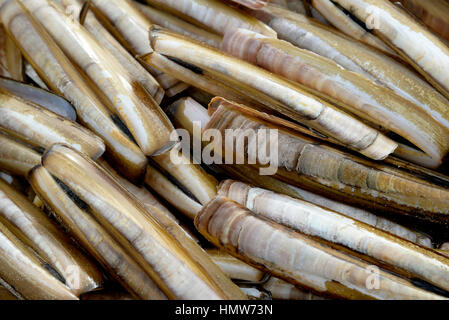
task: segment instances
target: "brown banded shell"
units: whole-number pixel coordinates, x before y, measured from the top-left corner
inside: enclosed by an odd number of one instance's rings
[[[214,75],[222,81],[227,81],[243,88],[253,91],[268,107],[320,132],[369,157],[378,160],[385,158],[396,149],[397,144],[379,132],[302,89],[298,86],[262,69],[240,60],[226,55],[218,51],[169,32],[153,28],[150,33],[151,42],[154,50],[161,54],[168,55],[193,65]]]
[[[331,246],[337,245],[337,249],[341,246],[351,249],[351,255],[362,255],[383,263],[386,269],[400,270],[409,277],[418,277],[447,291],[448,286],[445,282],[449,271],[449,260],[441,257],[432,251],[396,237],[358,221],[329,210],[325,210],[308,202],[295,199],[259,188],[255,188],[240,182],[226,181],[220,187],[219,194],[237,202],[253,212],[299,232],[324,241]]]
[[[11,231],[25,244],[37,253],[62,276],[67,286],[78,296],[83,293],[95,290],[101,287],[103,279],[101,272],[89,258],[80,252],[66,235],[48,218],[44,212],[38,209],[23,195],[6,183],[0,180],[0,221]]]
[[[10,1],[3,6],[0,12],[0,17],[8,33],[12,35],[25,56],[53,92],[63,95],[75,108],[80,122],[103,139],[107,147],[107,156],[112,159],[121,172],[131,179],[136,179],[143,174],[147,161],[142,152],[113,121],[113,116],[92,90],[54,41],[38,23],[15,1]]]
[[[222,44],[222,49],[231,54],[303,85],[312,92],[322,95],[326,99],[331,100],[338,104],[345,110],[373,124],[374,127],[380,127],[384,130],[391,131],[403,137],[425,152],[436,164],[441,164],[443,159],[449,151],[449,130],[433,117],[426,109],[414,104],[390,90],[362,76],[343,69],[332,61],[305,50],[301,50],[284,41],[267,38],[259,34],[246,30],[238,29],[224,36]],[[449,104],[445,110],[449,111]]]
[[[55,144],[43,157],[43,166],[66,185],[82,200],[89,206],[93,215],[108,232],[112,233],[118,241],[151,277],[169,298],[188,299],[220,299],[241,298],[241,291],[225,281],[216,270],[209,274],[210,268],[206,268],[199,257],[186,249],[171,233],[163,228],[163,223],[159,221],[155,214],[150,212],[125,189],[118,184],[113,178],[97,165],[83,155],[68,147]],[[185,232],[181,230],[177,234],[187,239]],[[176,277],[172,276],[175,271]]]
[[[362,159],[322,144],[316,139],[302,135],[292,123],[255,111],[244,106],[235,104],[220,98],[216,98],[211,102],[210,111],[213,115],[205,129],[214,128],[223,133],[225,129],[251,129],[255,132],[262,129],[278,129],[278,144],[277,159],[271,158],[271,163],[277,165],[278,169],[276,175],[281,180],[312,192],[320,194],[335,200],[351,203],[366,209],[409,216],[445,224],[447,220],[448,210],[449,190],[405,172],[391,167]],[[264,158],[259,154],[244,154],[250,159],[256,159],[259,164],[266,164],[270,157],[269,151]],[[231,141],[223,141],[234,145],[239,137]],[[261,145],[262,150],[268,146]]]
[[[309,238],[268,220],[257,216],[238,204],[224,197],[218,197],[206,205],[195,219],[195,224],[198,230],[210,241],[215,245],[258,268],[269,272],[276,276],[295,284],[309,288],[319,293],[333,296],[357,299],[444,299],[439,296],[413,286],[407,281],[378,269],[377,274],[379,282],[379,289],[372,289],[368,286],[370,265],[322,245]]]

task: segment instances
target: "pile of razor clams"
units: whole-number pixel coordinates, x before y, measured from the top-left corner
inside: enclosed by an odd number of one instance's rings
[[[449,296],[449,1],[391,0],[0,0],[0,300],[321,300],[325,299],[446,300]]]

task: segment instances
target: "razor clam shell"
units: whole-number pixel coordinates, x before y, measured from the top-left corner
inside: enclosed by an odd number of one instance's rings
[[[293,124],[275,117],[269,116],[243,106],[231,103],[221,98],[214,98],[210,105],[210,112],[214,112],[210,121],[204,130],[211,128],[220,130],[241,128],[257,130],[262,129],[278,129],[278,152],[276,164],[278,168],[276,177],[288,183],[335,200],[354,204],[365,209],[430,221],[445,225],[448,220],[449,190],[440,186],[403,171],[378,163],[360,158],[328,146],[310,137],[306,137],[295,130]],[[259,163],[267,163],[271,156],[269,154],[264,158],[257,154],[252,156]],[[259,148],[266,148],[266,141],[259,141]]]
[[[226,252],[215,249],[206,250],[213,260],[231,279],[241,280],[246,282],[257,283],[264,280],[264,272],[261,271],[226,253]],[[271,276],[266,282],[261,284],[263,288],[269,292],[273,299],[288,300],[323,300],[324,298],[316,295],[303,289],[300,289],[289,283],[276,277]]]
[[[43,148],[47,148],[56,143],[66,143],[85,153],[94,159],[99,157],[105,152],[105,145],[101,139],[85,128],[74,122],[68,120],[40,106],[0,89],[0,130],[31,145]]]
[[[153,51],[152,50],[148,42],[148,30],[151,24],[142,13],[139,12],[136,7],[132,5],[131,1],[125,0],[92,0],[92,9],[97,17],[105,26],[122,44],[129,51],[134,55],[142,55]]]
[[[146,0],[147,3],[151,5],[173,13],[207,30],[213,31],[217,34],[223,34],[230,29],[239,28],[243,28],[256,31],[271,37],[276,37],[276,33],[269,27],[260,21],[252,17],[217,0]]]
[[[130,0],[93,0],[89,2],[92,4],[91,8],[98,19],[119,42],[134,56],[138,56],[146,54],[153,51],[150,46],[148,40],[148,31],[152,24],[142,13],[140,13]],[[153,68],[146,68],[155,77],[160,75],[160,71],[156,70]],[[170,88],[163,87],[164,91],[165,90]]]
[[[30,101],[51,111],[73,122],[76,122],[76,112],[71,104],[66,101],[65,99],[50,92],[42,89],[37,88],[33,86],[12,80],[4,78],[0,78],[0,88],[4,89],[11,93],[24,99]]]
[[[174,144],[168,139],[173,128],[169,120],[148,92],[139,83],[133,83],[129,74],[118,61],[103,48],[80,24],[59,12],[45,0],[25,0],[21,2],[46,29],[63,50],[76,64],[85,76],[97,85],[99,92],[109,101],[108,105],[115,114],[124,122],[145,155],[149,156],[163,152]]]
[[[21,53],[19,49],[9,35],[6,35],[5,47],[6,57],[6,67],[11,78],[17,81],[24,81],[24,71],[23,58]]]
[[[185,232],[187,236],[191,238],[196,242],[198,242],[195,235],[184,225],[176,218],[174,214],[169,211],[164,205],[160,203],[158,199],[144,186],[140,187],[133,184],[121,176],[103,159],[99,159],[97,162],[121,185],[137,198],[150,212],[156,207],[158,213],[162,213],[157,216],[165,215],[164,221],[171,221],[169,224],[168,222],[166,228],[171,228],[172,224],[179,225]]]
[[[186,92],[186,96],[189,96],[195,100],[199,103],[203,105],[207,106],[212,99],[215,95],[210,94],[207,92],[201,89],[193,87],[190,87]]]
[[[248,285],[240,285],[239,287],[245,294],[248,298],[248,300],[272,300],[271,295],[262,288],[256,287],[258,286]]]
[[[12,184],[14,180],[14,178],[9,174],[2,171],[0,171],[0,177],[1,179],[9,184]]]
[[[0,222],[0,278],[20,294],[21,297],[28,300],[77,300],[77,297],[62,283],[50,274],[50,272],[43,267],[37,257],[30,252],[23,243]]]
[[[174,215],[164,206],[160,203],[154,195],[144,187],[139,187],[133,184],[129,181],[121,176],[103,159],[99,159],[97,162],[115,179],[126,189],[138,199],[145,207],[150,208],[156,207],[156,208],[165,213],[166,216],[172,220],[177,223],[178,221]]]
[[[406,66],[362,44],[347,38],[300,15],[286,11],[281,8],[268,7],[261,11],[252,12],[275,29],[278,33],[280,38],[288,41],[300,48],[305,49],[332,60],[346,69],[360,74],[394,91],[399,95],[409,100],[424,110],[447,128],[449,128],[448,108],[449,104],[448,100],[424,80]]]
[[[407,14],[388,1],[380,0],[335,0],[335,2],[348,10],[363,22],[367,23],[372,19],[376,20],[373,32],[394,49],[444,95],[449,99],[449,48],[436,36]]]
[[[150,208],[147,211],[151,216],[161,223],[165,230],[189,253],[190,257],[206,270],[214,282],[224,291],[228,298],[237,299],[245,298],[244,296],[237,286],[232,283],[221,270],[198,244],[199,242],[195,235],[186,227],[182,225],[157,208]],[[158,171],[148,165],[147,172],[146,182],[150,179],[147,175],[158,175]],[[170,193],[165,193],[165,196],[168,202],[175,206],[174,202],[178,203],[178,199],[175,197],[167,197],[167,194],[174,195],[170,189]],[[198,204],[199,208],[195,210],[197,212],[202,208]],[[194,215],[189,217],[194,220]],[[181,202],[185,200],[182,198]]]
[[[385,268],[401,269],[406,276],[420,278],[447,291],[449,287],[448,277],[449,269],[449,259],[442,258],[431,250],[425,249],[421,247],[360,222],[329,210],[321,208],[305,201],[298,200],[263,189],[251,187],[243,183],[228,180],[223,182],[219,190],[219,194],[229,198],[246,207],[253,212],[278,223],[304,234],[324,240],[331,246],[337,245],[336,250],[340,245],[350,249],[352,255],[362,255],[383,263]]]
[[[431,238],[421,233],[409,229],[382,217],[377,216],[370,212],[339,202],[335,201],[293,186],[269,176],[260,176],[257,170],[250,166],[230,165],[224,165],[219,167],[228,174],[236,178],[279,193],[285,194],[291,197],[310,202],[317,205],[337,212],[349,217],[363,222],[376,228],[390,233],[425,247],[432,248]],[[190,98],[182,98],[171,106],[168,111],[176,126],[187,130],[193,138],[194,136],[193,131],[195,126],[194,121],[199,121],[201,130],[205,128],[210,118],[205,108]],[[432,179],[444,181],[447,178],[437,173],[426,170],[418,172],[416,166],[412,166],[411,171]],[[393,160],[392,161],[396,166],[407,168],[411,166],[400,160]]]
[[[268,1],[270,1],[270,0],[230,0],[230,1],[243,6],[253,9],[260,9],[267,5]],[[273,0],[271,0],[271,2],[272,3],[275,1]]]
[[[329,22],[327,21],[325,17],[322,16],[320,12],[318,12],[309,2],[309,9],[308,16],[309,16],[318,22],[324,25],[328,25],[330,26]],[[305,0],[307,1],[309,0]]]
[[[321,294],[352,299],[444,299],[444,298],[413,286],[407,281],[379,269],[378,276],[379,289],[370,289],[367,285],[370,265],[334,250],[287,228],[266,219],[261,218],[240,205],[224,197],[219,196],[205,206],[195,219],[195,224],[197,228],[207,239],[220,248],[258,268],[290,282],[313,290]]]
[[[179,64],[156,52],[154,52],[138,57],[138,60],[145,64],[160,70],[176,79],[183,81],[185,83],[205,91],[215,96],[221,96],[231,100],[246,104],[250,104],[260,110],[264,110],[268,111],[269,109],[257,100],[247,96],[247,92],[241,90],[237,87],[221,82],[207,75],[203,74],[197,73]]]
[[[177,83],[177,84],[171,87],[166,89],[166,95],[170,98],[175,96],[186,90],[189,86],[188,84],[180,82]]]
[[[7,34],[4,27],[0,25],[0,74],[2,77],[11,78],[11,76],[8,71],[7,69],[6,56],[6,39],[8,35]]]
[[[206,251],[211,258],[220,268],[226,275],[232,279],[237,280],[241,280],[254,283],[259,282],[263,279],[265,274],[263,272],[228,254],[226,252],[215,249],[210,249]]]
[[[35,251],[61,275],[65,280],[68,287],[78,296],[83,293],[98,289],[102,284],[103,278],[101,272],[91,260],[83,254],[72,244],[70,239],[48,218],[44,212],[38,209],[23,195],[3,181],[0,181],[0,219],[14,234]]]
[[[150,32],[150,39],[154,50],[161,54],[166,54],[211,72],[235,85],[242,85],[257,91],[261,99],[265,97],[274,104],[268,106],[305,125],[312,127],[322,133],[332,137],[346,145],[371,158],[378,160],[385,158],[396,149],[397,144],[374,129],[312,95],[291,82],[287,81],[264,70],[213,49],[203,46],[199,43],[187,40],[181,36],[176,35],[169,32],[153,28]]]
[[[263,286],[264,289],[270,292],[273,299],[286,300],[325,300],[325,298],[316,295],[303,289],[301,289],[285,281],[275,277],[271,277]]]
[[[288,9],[294,12],[301,14],[306,14],[306,10],[305,6],[306,6],[303,0],[286,0],[287,6]]]
[[[194,130],[193,132],[194,121],[199,124],[199,130],[203,131],[202,130],[210,119],[206,108],[205,108],[199,103],[191,97],[183,97],[171,104],[167,110],[169,116],[173,122],[176,127],[186,129],[193,138]]]
[[[193,220],[198,212],[201,210],[202,206],[201,204],[191,198],[187,195],[175,185],[158,170],[154,166],[148,165],[146,170],[145,183],[175,208],[189,218]]]
[[[166,297],[152,280],[137,263],[130,256],[126,251],[91,215],[87,209],[81,209],[66,193],[43,166],[38,166],[30,174],[29,180],[34,189],[43,200],[56,217],[65,227],[90,254],[108,271],[111,276],[127,289],[133,296],[141,299],[164,300]]]
[[[355,22],[348,16],[345,13],[341,12],[337,6],[329,0],[312,0],[313,7],[328,21],[335,27],[347,35],[359,41],[375,48],[391,56],[396,56],[396,53],[387,45],[381,40],[366,30]]]
[[[333,200],[327,198],[286,183],[273,177],[267,176],[260,176],[257,170],[248,166],[233,166],[227,165],[219,167],[233,177],[272,191],[290,196],[290,197],[309,202],[321,207],[337,212],[343,215],[365,223],[377,229],[385,231],[389,233],[427,248],[432,248],[432,242],[430,238],[424,234],[407,228],[399,224],[385,218],[376,215],[368,211],[340,202]]]
[[[131,75],[133,80],[141,84],[155,100],[160,105],[165,93],[161,86],[152,76],[148,71],[139,64],[136,60],[109,32],[97,19],[92,12],[87,12],[86,16],[82,24],[97,41],[102,46],[114,56],[119,62]],[[51,0],[54,5],[56,2],[61,9],[70,15],[80,16],[82,5],[82,0]]]
[[[446,0],[441,0],[423,1],[413,0],[400,0],[400,2],[405,9],[410,12],[419,19],[433,31],[444,39],[449,41],[449,6]]]
[[[108,157],[113,159],[115,166],[129,178],[133,180],[143,175],[147,160],[141,151],[113,121],[111,114],[85,82],[64,54],[42,27],[33,20],[25,10],[15,1],[10,1],[1,8],[0,17],[8,32],[12,34],[27,59],[33,66],[51,90],[64,96],[75,108],[80,122],[103,139],[107,147],[106,153]]]
[[[1,283],[3,282],[0,278],[0,301],[8,301],[21,300],[21,298],[19,294],[14,292],[15,293],[12,292],[13,290],[10,286],[5,283]]]
[[[234,288],[231,283],[224,285],[223,278],[216,274],[217,269],[213,270],[200,263],[198,256],[193,254],[193,250],[188,250],[162,226],[161,222],[126,190],[122,187],[108,174],[91,160],[84,155],[67,146],[55,145],[43,156],[43,166],[52,174],[63,182],[81,199],[90,207],[92,213],[102,226],[108,230],[151,277],[158,285],[168,298],[189,299],[225,299],[240,298],[241,292]],[[197,246],[192,240],[186,237],[184,231],[180,230],[178,236],[183,236],[185,242],[190,241]]]
[[[133,3],[147,19],[153,23],[170,30],[190,37],[217,48],[220,46],[221,38],[219,35],[207,31],[174,16],[168,13],[161,10],[156,9],[150,6],[139,3],[135,1]]]
[[[213,176],[206,173],[198,164],[194,164],[190,159],[186,157],[180,152],[176,152],[176,156],[180,158],[180,163],[172,163],[171,154],[167,153],[159,156],[153,157],[153,160],[163,169],[167,172],[181,185],[191,193],[203,205],[209,202],[217,193],[217,189],[218,181]]]
[[[42,156],[32,149],[27,146],[20,143],[3,134],[0,134],[0,169],[15,175],[26,177],[29,171],[35,166],[39,164]]]
[[[449,151],[449,130],[424,110],[390,90],[381,86],[362,76],[343,69],[331,60],[318,56],[313,53],[295,47],[289,43],[281,40],[266,38],[256,33],[246,30],[238,29],[233,32],[225,35],[222,45],[223,50],[237,57],[275,73],[297,82],[309,89],[335,101],[345,110],[369,122],[382,127],[401,136],[425,151],[436,163],[441,164],[442,160]]]
[[[441,250],[448,251],[449,251],[449,243],[444,243],[442,244],[441,245],[439,249]]]
[[[28,77],[36,84],[41,88],[47,90],[49,90],[48,86],[47,86],[30,63],[27,61],[25,61],[25,72]]]

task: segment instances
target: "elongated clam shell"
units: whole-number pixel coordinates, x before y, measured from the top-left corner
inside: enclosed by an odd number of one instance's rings
[[[300,200],[295,199],[259,188],[253,188],[241,182],[226,181],[221,184],[219,194],[237,202],[246,207],[253,212],[302,233],[325,240],[328,243],[341,245],[386,264],[386,268],[392,267],[401,269],[409,276],[416,276],[445,290],[449,287],[446,281],[449,270],[449,260],[441,257],[432,251],[395,237],[358,221]]]
[[[166,12],[157,9],[150,6],[141,4],[137,2],[132,2],[140,11],[144,15],[153,23],[177,33],[183,34],[192,38],[198,40],[214,47],[219,48],[221,40],[221,37],[215,33],[209,32],[174,16]]]
[[[253,9],[260,9],[267,5],[267,4],[269,0],[230,0],[233,2],[244,6]],[[274,2],[273,0],[270,2]]]
[[[40,163],[41,156],[37,152],[30,148],[18,142],[3,134],[0,134],[0,169],[8,172],[12,174],[20,176],[25,177],[32,168]]]
[[[135,59],[109,32],[97,19],[93,13],[88,11],[82,24],[97,41],[102,46],[114,56],[119,62],[130,74],[132,78],[143,86],[159,105],[164,97],[164,90],[148,71],[143,68]],[[55,0],[51,3],[57,3],[60,8],[67,14],[75,17],[80,16],[82,7],[82,0]]]
[[[77,300],[77,297],[65,285],[50,274],[42,265],[38,258],[29,251],[23,243],[0,222],[0,278],[20,294],[22,298],[30,300]]]
[[[318,195],[288,184],[271,176],[261,176],[257,170],[251,166],[231,165],[223,165],[219,167],[229,175],[235,178],[291,197],[310,202],[317,205],[337,212],[349,217],[363,222],[376,228],[390,233],[425,247],[432,248],[431,238],[423,234],[409,229],[396,223],[374,214],[363,209],[358,208]],[[205,128],[210,118],[206,109],[191,98],[182,98],[171,106],[168,110],[171,118],[177,127],[183,128],[189,132],[191,136],[195,138],[194,131],[194,127],[199,125],[199,130]],[[445,177],[425,169],[425,172],[420,171],[418,175],[428,176],[436,181],[445,181]],[[403,161],[395,160],[395,165],[406,168],[409,167]],[[417,170],[416,165],[409,170]],[[200,138],[196,143],[201,143]]]
[[[19,49],[9,35],[7,35],[5,43],[6,59],[6,67],[11,78],[18,81],[24,81],[24,71],[23,58],[21,53]]]
[[[388,166],[359,158],[327,146],[310,137],[304,136],[294,129],[291,123],[261,113],[243,106],[235,105],[220,98],[216,98],[211,102],[210,111],[215,111],[210,121],[204,130],[211,128],[220,130],[244,128],[253,130],[253,138],[259,129],[278,129],[278,146],[277,155],[268,155],[252,154],[246,156],[255,158],[258,163],[265,163],[272,157],[270,162],[278,165],[276,176],[286,182],[338,201],[348,202],[369,210],[377,210],[394,214],[405,215],[444,224],[447,223],[448,213],[449,190],[405,172]],[[260,148],[265,149],[267,141],[258,141]],[[232,144],[240,138],[236,137],[234,141],[226,142]]]
[[[8,35],[7,34],[4,27],[2,25],[0,28],[0,75],[3,77],[10,78],[11,76],[8,71],[7,69],[6,56],[6,39]]]
[[[38,86],[43,89],[48,90],[50,89],[48,87],[38,74],[31,64],[27,61],[25,61],[25,72],[28,77]]]
[[[2,281],[0,278],[0,301],[11,301],[18,300],[22,297],[18,297],[14,293],[11,292],[12,290],[8,288],[12,288],[11,287],[5,283],[2,283]]]
[[[56,143],[66,143],[72,145],[77,149],[85,153],[94,159],[99,157],[105,152],[105,146],[102,140],[91,132],[78,124],[63,118],[29,101],[24,100],[4,90],[0,90],[0,130],[5,132],[31,145],[43,148],[47,148]]]
[[[270,28],[260,21],[252,17],[217,0],[169,0],[165,1],[159,0],[146,0],[149,4],[174,13],[200,26],[219,34],[223,34],[230,29],[239,28],[243,28],[256,31],[271,37],[276,37],[276,33]]]
[[[265,106],[256,99],[246,96],[246,92],[244,92],[237,87],[234,87],[219,81],[207,75],[198,73],[179,64],[156,52],[151,52],[151,53],[138,57],[138,60],[145,64],[160,70],[165,73],[190,85],[203,90],[215,96],[221,96],[234,101],[254,106],[258,109],[263,110],[269,110]]]
[[[287,6],[288,9],[294,12],[302,14],[306,14],[306,6],[304,1],[302,0],[286,0]]]
[[[166,214],[169,218],[176,222],[178,221],[175,216],[164,206],[157,200],[155,196],[144,187],[139,187],[133,184],[129,181],[121,176],[103,159],[99,159],[97,162],[126,189],[132,194],[147,207],[150,208],[155,207]]]
[[[337,212],[343,215],[365,223],[377,229],[385,231],[404,239],[428,248],[432,248],[432,242],[430,238],[424,234],[407,228],[399,224],[385,218],[376,215],[363,209],[357,208],[348,204],[336,201],[288,184],[273,177],[267,176],[259,176],[258,171],[253,168],[245,166],[231,166],[227,165],[221,167],[224,171],[241,180],[275,192],[287,195],[290,197],[306,201],[327,209]]]
[[[134,7],[130,1],[116,0],[92,0],[92,8],[99,19],[118,40],[134,55],[142,55],[151,52],[152,50],[148,42],[148,30],[151,24],[142,13],[139,12],[136,7]]]
[[[66,146],[55,145],[46,154],[43,159],[43,166],[53,175],[59,179],[65,184],[80,198],[90,206],[92,213],[101,225],[106,228],[151,277],[158,285],[168,298],[189,299],[224,299],[235,298],[240,294],[238,290],[230,290],[231,286],[224,286],[217,281],[217,275],[209,274],[207,269],[199,263],[197,259],[189,255],[188,251],[166,231],[153,215],[125,189],[124,189],[108,174],[85,156]],[[181,230],[180,235],[185,237],[185,233]]]
[[[130,0],[93,0],[89,2],[93,4],[91,7],[97,17],[108,30],[133,56],[142,55],[152,52],[152,50],[147,40],[148,38],[148,30],[152,24],[133,4]],[[147,70],[156,77],[161,74],[161,72],[152,68],[147,68]],[[162,87],[166,90],[171,89],[168,87]]]
[[[269,293],[262,288],[252,285],[250,285],[240,284],[239,287],[245,294],[248,298],[248,300],[272,300],[272,299]]]
[[[45,0],[38,0],[34,1],[21,1],[38,21],[44,25],[46,29],[69,57],[75,62],[86,76],[96,84],[99,90],[109,102],[111,109],[124,123],[130,131],[145,155],[151,155],[166,151],[173,143],[168,139],[173,128],[169,120],[154,100],[140,84],[132,82],[127,72],[114,57],[109,54],[80,24],[60,13]]]
[[[391,56],[395,56],[395,52],[391,48],[378,38],[371,33],[366,30],[355,22],[349,17],[344,13],[339,10],[330,0],[313,0],[312,3],[313,7],[324,16],[327,21],[347,35],[366,44],[376,48]]]
[[[162,30],[158,30],[153,28],[150,33],[150,39],[154,50],[159,53],[171,56],[201,68],[235,84],[251,88],[259,92],[260,98],[266,97],[268,101],[272,100],[274,105],[268,106],[308,126],[312,127],[323,134],[327,134],[346,145],[371,158],[378,160],[385,158],[396,149],[397,144],[367,125],[310,94],[296,85],[255,66],[224,54],[218,51],[187,40],[180,36]]]
[[[193,220],[198,212],[201,210],[202,206],[199,202],[195,201],[175,185],[156,168],[150,165],[148,165],[146,170],[145,183],[175,208],[188,217]]]
[[[71,121],[75,122],[77,118],[76,117],[76,112],[71,104],[69,103],[63,98],[47,91],[35,87],[30,85],[15,81],[5,78],[0,78],[0,87],[17,96],[21,97],[22,99],[30,101],[47,109]]]
[[[0,220],[17,236],[26,244],[34,250],[51,265],[65,280],[67,286],[77,295],[97,289],[102,285],[102,277],[101,273],[93,263],[74,246],[66,235],[54,225],[52,221],[41,211],[34,206],[21,194],[6,183],[0,180]]]
[[[443,0],[422,1],[412,0],[400,0],[400,3],[410,12],[417,17],[433,31],[446,40],[449,41],[449,6],[447,2]]]
[[[225,51],[263,68],[297,82],[316,92],[323,94],[325,98],[330,98],[339,103],[348,111],[374,124],[394,132],[413,143],[424,151],[439,164],[449,151],[449,130],[436,120],[425,110],[387,89],[362,76],[345,70],[330,60],[304,50],[299,49],[284,41],[267,38],[248,30],[238,29],[233,32],[225,35],[222,46]]]
[[[193,137],[193,133],[194,120],[199,124],[199,128],[202,132],[202,130],[210,119],[206,108],[205,108],[199,103],[191,97],[184,97],[176,101],[169,107],[167,111],[171,119],[176,127],[181,128],[188,130],[189,134]]]
[[[208,249],[207,252],[214,262],[224,271],[226,275],[232,279],[237,280],[242,280],[250,282],[259,282],[264,278],[264,273],[258,269],[253,267],[238,259],[226,253],[226,252],[215,249]]]
[[[242,280],[246,282],[255,283],[262,282],[262,286],[265,290],[269,291],[274,299],[289,300],[323,300],[323,298],[305,290],[297,288],[292,284],[278,278],[272,276],[264,283],[264,274],[263,272],[228,254],[226,252],[215,249],[206,250],[213,260],[231,279]]]
[[[189,86],[188,84],[181,82],[177,82],[176,85],[166,89],[166,95],[171,98],[179,94],[188,88]]]
[[[45,168],[40,166],[35,168],[30,175],[29,180],[34,189],[47,205],[50,210],[54,213],[59,221],[64,225],[83,247],[89,251],[96,260],[100,262],[111,275],[115,279],[120,283],[134,296],[143,299],[166,299],[166,297],[148,275],[143,270],[130,256],[126,251],[90,214],[86,209],[82,209],[73,201],[53,178]]]
[[[449,99],[449,48],[436,36],[417,22],[407,14],[388,1],[380,0],[336,0],[336,2],[349,11],[362,21],[373,28],[373,32],[392,47],[412,65],[430,82],[444,95]]]
[[[180,223],[180,222],[171,211],[164,206],[144,185],[140,187],[131,183],[131,182],[126,179],[118,174],[104,159],[96,161],[115,179],[126,189],[138,199],[149,211],[153,211],[155,207],[157,210],[159,221],[161,216],[164,216],[164,221],[171,221],[171,223],[167,222],[167,228],[171,228],[174,223],[175,226],[179,225],[188,236],[196,241],[196,236],[184,225]]]
[[[113,159],[117,168],[130,179],[136,179],[143,174],[147,161],[141,150],[119,128],[113,121],[112,116],[106,108],[81,77],[78,72],[72,65],[69,60],[41,26],[35,22],[21,6],[16,1],[10,1],[3,6],[0,13],[0,17],[8,32],[12,34],[26,57],[52,91],[61,94],[75,107],[80,122],[103,139],[107,147],[107,156]]]
[[[170,152],[153,158],[156,163],[173,177],[181,185],[191,193],[203,205],[209,202],[217,193],[217,189],[218,181],[213,176],[206,173],[198,164],[194,164],[190,159],[184,156],[181,152],[177,152],[176,155],[180,163],[175,163],[172,161]]]
[[[360,74],[390,89],[419,106],[447,128],[449,128],[449,120],[447,114],[448,100],[430,85],[407,67],[391,58],[380,53],[362,44],[347,38],[300,15],[292,13],[282,9],[271,6],[253,13],[274,28],[278,33],[280,38],[288,41],[300,48],[308,50],[332,60],[346,69]]]
[[[442,299],[442,297],[414,287],[409,282],[378,269],[378,289],[369,289],[369,265],[340,253],[302,235],[268,220],[260,218],[242,206],[224,197],[218,197],[206,205],[197,216],[195,220],[196,227],[207,239],[220,248],[260,269],[266,270],[278,277],[301,286],[305,286],[318,292],[346,298],[359,299],[363,298],[380,299]]]

